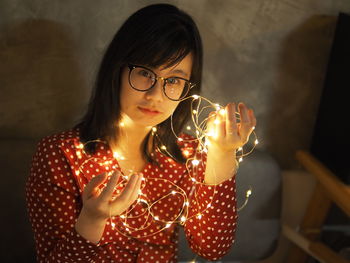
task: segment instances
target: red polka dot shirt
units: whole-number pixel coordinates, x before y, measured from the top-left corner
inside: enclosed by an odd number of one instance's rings
[[[106,143],[98,142],[96,153],[87,155],[81,148],[79,137],[79,129],[73,129],[58,134],[46,137],[40,141],[33,157],[31,169],[26,185],[27,208],[35,239],[38,262],[160,262],[177,262],[178,228],[183,226],[191,249],[196,253],[209,260],[217,260],[227,253],[234,241],[237,218],[236,203],[235,176],[215,186],[197,183],[203,181],[205,169],[205,154],[196,152],[197,144],[193,142],[186,142],[191,136],[184,134],[180,137],[185,141],[179,142],[182,151],[189,157],[195,157],[202,162],[194,164],[190,162],[186,164],[178,163],[157,150],[151,154],[158,164],[148,163],[143,170],[144,180],[141,187],[142,195],[128,210],[126,215],[112,217],[107,221],[102,238],[98,244],[91,243],[78,234],[74,227],[82,207],[82,191],[91,178],[102,173],[120,169],[117,160]],[[118,194],[124,187],[127,179],[121,177],[114,193]]]

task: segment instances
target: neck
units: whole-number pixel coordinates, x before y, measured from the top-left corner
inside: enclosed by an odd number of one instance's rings
[[[137,125],[134,123],[128,123],[120,128],[120,134],[117,142],[111,142],[112,151],[117,152],[126,157],[134,156],[138,157],[142,156],[141,150],[141,146],[148,133],[151,131],[151,127],[148,127]]]

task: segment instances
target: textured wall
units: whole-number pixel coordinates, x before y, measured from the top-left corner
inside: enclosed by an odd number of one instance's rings
[[[350,0],[240,0],[227,1],[200,0],[165,1],[172,3],[189,12],[197,22],[201,32],[205,48],[204,95],[214,101],[224,104],[230,101],[244,101],[255,110],[258,121],[257,132],[260,142],[259,148],[269,151],[276,158],[283,168],[295,167],[294,153],[297,148],[308,148],[313,128],[337,16],[339,11],[350,13]],[[155,3],[160,1],[109,1],[77,0],[73,1],[1,0],[0,8],[0,138],[37,138],[72,126],[82,114],[86,106],[95,72],[104,49],[121,23],[133,12],[149,3]]]

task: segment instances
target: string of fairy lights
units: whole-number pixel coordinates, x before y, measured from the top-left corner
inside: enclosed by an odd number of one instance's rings
[[[110,212],[110,226],[124,236],[130,237],[133,232],[144,230],[152,224],[152,221],[156,221],[160,227],[155,231],[146,235],[142,235],[143,238],[151,236],[163,231],[175,224],[184,225],[188,220],[193,219],[200,220],[207,209],[213,206],[212,201],[207,204],[205,208],[191,216],[189,214],[190,199],[187,195],[186,191],[170,180],[159,177],[148,177],[143,179],[144,186],[152,180],[159,182],[163,181],[172,185],[172,190],[153,202],[147,196],[143,191],[143,188],[140,189],[137,201],[121,215],[115,216]],[[171,130],[178,141],[184,143],[197,142],[197,149],[194,150],[195,154],[191,154],[186,148],[182,152],[186,158],[186,167],[187,173],[193,183],[194,195],[196,199],[196,204],[200,204],[197,197],[196,186],[203,184],[205,183],[198,179],[198,174],[196,168],[203,162],[202,157],[207,153],[210,142],[209,138],[216,135],[214,131],[209,129],[208,122],[210,117],[202,117],[206,111],[214,109],[218,114],[225,114],[225,109],[221,106],[199,95],[193,95],[182,100],[191,99],[191,124],[185,127],[188,132],[193,133],[193,139],[184,139],[175,133],[173,126],[173,119],[171,114]],[[80,160],[85,156],[85,160],[75,172],[78,177],[82,173],[84,165],[91,161],[97,163],[108,171],[109,176],[118,169],[118,165],[115,165],[115,161],[126,160],[121,152],[117,151],[113,152],[114,161],[105,157],[101,158],[94,156],[91,157],[84,151],[86,144],[99,142],[108,145],[106,141],[98,139],[76,145],[76,154]],[[170,196],[177,196],[182,202],[181,208],[177,214],[172,216],[172,220],[165,220],[160,218],[152,208]],[[245,149],[248,143],[236,150],[236,167],[235,174],[244,158],[252,152],[258,143],[257,137],[253,127],[252,135],[253,142],[250,150]],[[152,127],[151,133],[158,141],[157,150],[165,155],[170,156],[167,161],[175,162],[171,154],[162,143],[157,133],[157,127]],[[114,199],[118,196],[134,171],[124,171],[121,181],[116,185]],[[128,220],[133,219],[137,219],[137,217],[146,217],[145,223],[136,227],[128,224]],[[247,204],[253,188],[249,187],[245,194],[245,202],[236,210],[240,212]],[[133,211],[140,202],[144,208],[144,213],[134,215]],[[237,123],[241,121],[240,114],[235,112]],[[121,120],[118,127],[123,128],[126,124]],[[214,196],[216,192],[216,185],[212,185],[214,189]],[[218,119],[214,119],[214,124],[218,124]],[[117,220],[120,224],[115,224]],[[214,200],[213,197],[209,200]]]

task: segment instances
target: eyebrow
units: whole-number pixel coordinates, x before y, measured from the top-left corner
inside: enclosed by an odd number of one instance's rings
[[[189,76],[187,73],[180,69],[174,69],[176,70],[171,70],[170,73],[177,73],[182,75],[188,78]]]

